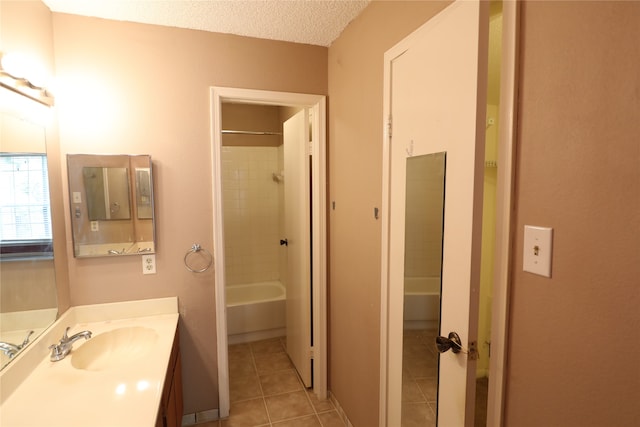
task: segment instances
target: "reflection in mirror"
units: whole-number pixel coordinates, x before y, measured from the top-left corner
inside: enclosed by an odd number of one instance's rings
[[[57,314],[57,303],[50,210],[47,160],[44,127],[3,111],[0,115],[0,330],[0,366],[4,367],[23,348],[55,321]]]
[[[432,412],[432,416],[426,418],[435,420],[437,400],[438,359],[433,342],[439,331],[444,207],[446,152],[431,154],[407,158],[406,177],[404,292],[403,371],[402,401],[403,405],[410,404],[422,405],[422,410]],[[403,425],[411,422],[403,419]],[[403,414],[413,412],[402,410]]]
[[[151,175],[150,168],[135,168],[136,188],[136,199],[137,219],[152,219],[151,189]]]
[[[83,167],[83,174],[84,185],[87,196],[87,205],[89,221],[130,219],[129,191],[128,168],[92,167]]]
[[[67,156],[71,218],[75,257],[90,257],[155,253],[153,202],[152,165],[150,155],[96,155],[76,154]]]

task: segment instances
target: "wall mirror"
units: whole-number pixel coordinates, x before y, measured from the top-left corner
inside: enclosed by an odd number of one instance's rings
[[[12,110],[4,111],[0,115],[0,334],[0,367],[4,367],[23,348],[31,342],[57,318],[57,295],[55,277],[52,230],[51,224],[45,130],[44,126],[30,122]],[[4,101],[21,95],[5,93],[3,88],[2,96]],[[18,99],[17,103],[24,103],[25,99]]]
[[[410,401],[418,396],[420,401],[424,399],[435,415],[437,401],[438,357],[434,347],[435,338],[439,333],[443,234],[446,152],[408,157],[406,167],[405,241],[403,330],[403,401]]]
[[[155,235],[153,197],[152,163],[150,155],[107,155],[69,154],[67,158],[70,208],[75,257],[89,257],[129,255],[155,253]]]

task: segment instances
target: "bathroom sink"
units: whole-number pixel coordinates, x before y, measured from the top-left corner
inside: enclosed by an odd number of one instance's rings
[[[138,360],[148,355],[151,351],[158,338],[157,332],[151,328],[141,327],[124,327],[99,334],[88,340],[72,352],[71,364],[74,368],[91,371],[102,371]]]

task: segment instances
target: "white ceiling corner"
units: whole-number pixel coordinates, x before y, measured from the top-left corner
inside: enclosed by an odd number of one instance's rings
[[[341,33],[348,24],[368,5],[371,0],[42,0],[52,11],[108,19],[159,25],[191,29],[307,44],[323,46],[329,46]]]

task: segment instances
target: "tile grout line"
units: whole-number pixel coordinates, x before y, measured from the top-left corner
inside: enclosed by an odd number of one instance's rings
[[[267,417],[269,427],[273,427],[272,426],[271,416],[267,405],[264,391],[258,370],[257,364],[255,360],[255,355],[253,347],[249,343],[249,348],[252,362],[254,367],[260,390],[262,400],[265,410]]]

